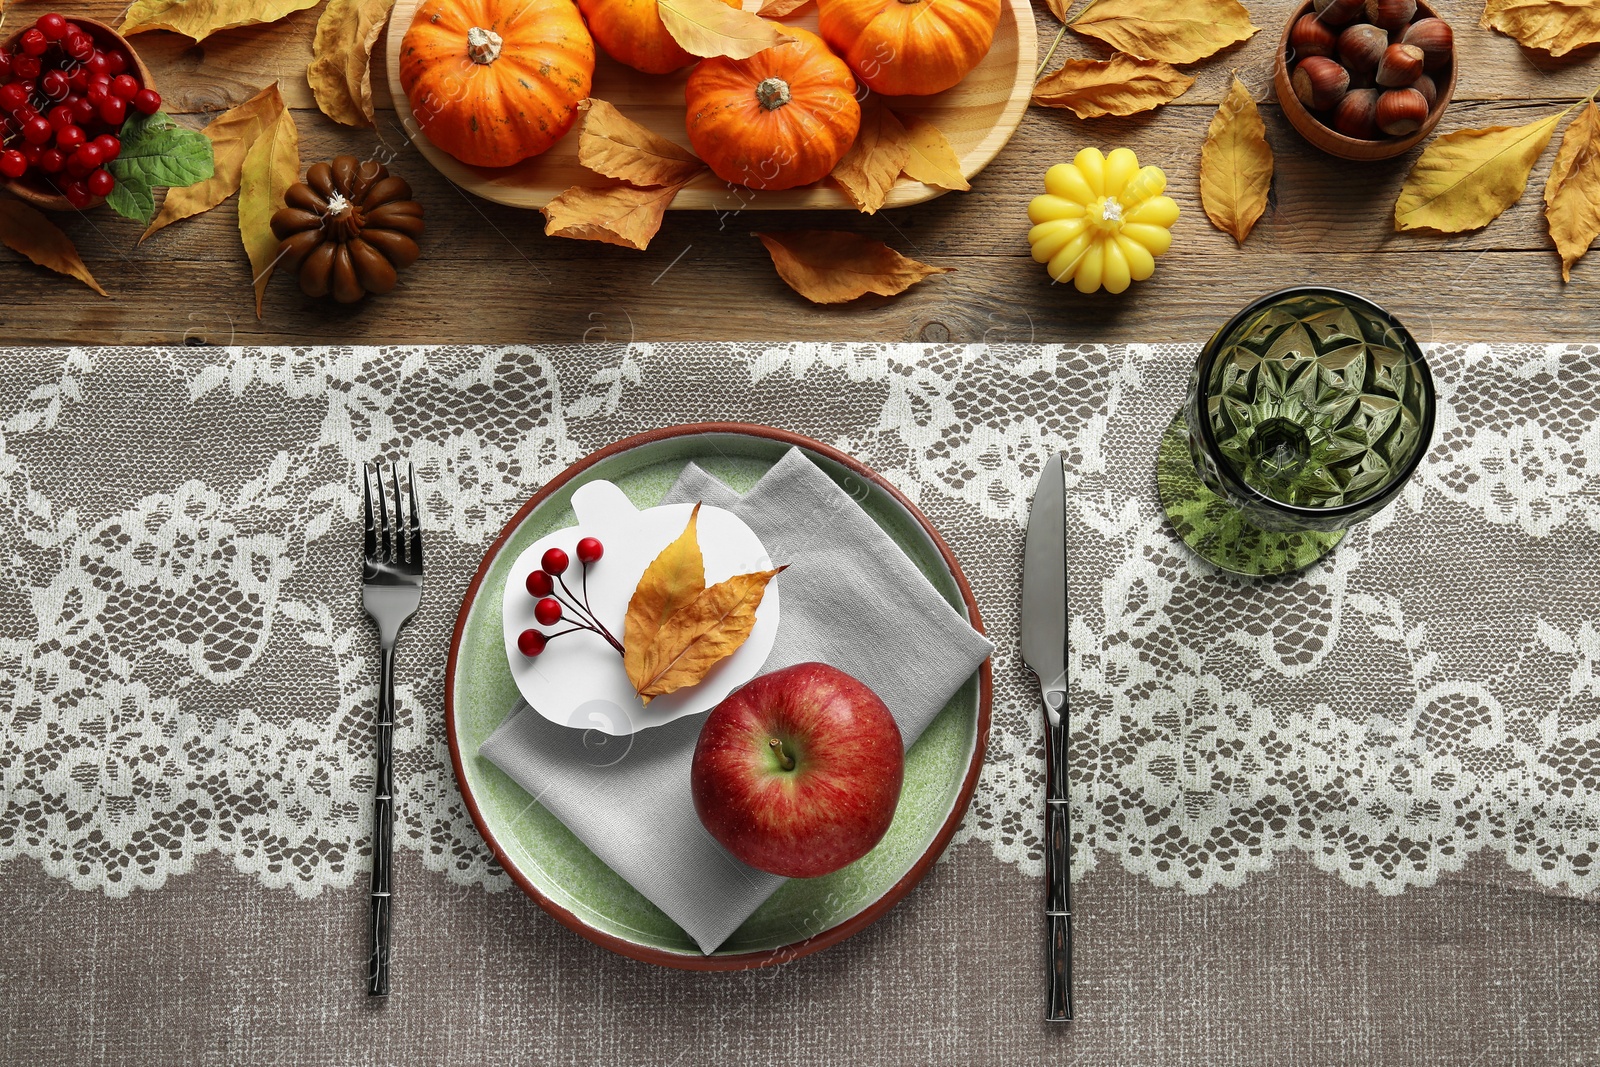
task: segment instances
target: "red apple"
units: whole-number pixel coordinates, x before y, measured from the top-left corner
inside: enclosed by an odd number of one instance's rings
[[[728,696],[710,712],[700,734],[692,762],[691,785],[696,812],[711,835],[741,861],[764,871],[788,877],[813,877],[831,873],[862,857],[882,838],[892,820],[903,782],[904,748],[899,728],[882,700],[864,683],[825,663],[805,662],[759,676]]]

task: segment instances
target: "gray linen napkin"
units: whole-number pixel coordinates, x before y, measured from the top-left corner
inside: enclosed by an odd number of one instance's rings
[[[850,497],[799,450],[790,450],[743,498],[693,464],[684,470],[665,502],[697,500],[735,512],[759,535],[775,563],[790,565],[781,576],[780,630],[763,672],[810,660],[824,661],[866,682],[889,706],[909,747],[993,648],[939,594],[885,532]],[[692,754],[704,716],[697,715],[596,746],[596,736],[550,722],[519,701],[507,719],[480,747],[480,752],[531,793],[600,858],[683,928],[707,954],[714,951],[784,881],[737,861],[708,835],[694,812],[689,783]]]

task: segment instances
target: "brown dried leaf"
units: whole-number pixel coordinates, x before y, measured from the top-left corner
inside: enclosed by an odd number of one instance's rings
[[[546,235],[601,242],[644,251],[662,223],[666,209],[686,183],[679,182],[671,185],[644,189],[624,184],[599,187],[574,186],[561,193],[541,209],[547,220]]]
[[[375,126],[375,113],[372,98],[370,59],[373,47],[387,20],[395,0],[329,0],[317,24],[313,46],[313,59],[307,69],[307,77],[319,107],[328,117],[348,126]]]
[[[270,218],[282,204],[288,188],[298,180],[300,169],[298,132],[291,111],[283,108],[272,123],[256,139],[246,153],[241,167],[238,208],[238,223],[243,243],[251,263],[254,279],[257,317],[261,317],[264,294],[279,255],[279,241],[270,228]]]
[[[850,148],[831,172],[831,176],[854,206],[863,213],[875,213],[882,205],[908,161],[911,149],[907,130],[890,110],[878,102],[875,94],[863,105],[859,133]]]
[[[685,51],[700,57],[726,56],[735,59],[744,59],[773,46],[794,41],[778,24],[769,22],[757,15],[715,0],[658,0],[658,12],[665,29]]]
[[[652,699],[698,683],[715,665],[738,649],[748,637],[754,625],[757,610],[769,581],[785,568],[780,568],[736,576],[705,589],[666,619],[646,657],[646,665],[636,689],[646,706]]]
[[[766,0],[757,12],[760,16],[771,18],[779,18],[787,16],[806,6],[812,0]]]
[[[1256,104],[1243,82],[1235,75],[1231,88],[1211,121],[1201,154],[1200,179],[1203,208],[1214,225],[1234,237],[1241,246],[1266,208],[1273,170],[1273,157]]]
[[[586,111],[579,137],[578,157],[580,164],[602,175],[639,186],[659,186],[685,183],[706,167],[688,150],[623,115],[609,102],[591,98],[579,106]]]
[[[108,296],[84,263],[70,238],[39,211],[19,200],[0,200],[0,243],[25,256],[37,265],[76,278],[102,296]]]
[[[1562,281],[1570,281],[1570,269],[1587,251],[1600,232],[1600,108],[1591,100],[1564,133],[1544,192],[1545,212],[1548,228],[1562,262]]]
[[[1032,102],[1047,107],[1067,108],[1081,119],[1109,116],[1126,116],[1153,109],[1183,95],[1196,81],[1165,62],[1138,58],[1118,53],[1107,60],[1069,59],[1061,68],[1040,81],[1033,91]]]
[[[137,0],[127,10],[118,32],[126,35],[155,30],[170,30],[199,41],[216,32],[242,26],[276,22],[294,12],[314,7],[321,0]]]
[[[1074,32],[1099,40],[1128,55],[1175,64],[1193,63],[1236,43],[1247,40],[1260,29],[1250,23],[1248,11],[1236,0],[1163,0],[1157,4],[1146,0],[1094,0],[1069,26]]]
[[[891,297],[932,275],[953,272],[953,268],[935,267],[904,257],[877,240],[847,232],[809,230],[754,234],[767,249],[780,276],[795,292],[817,304],[843,303],[870,292]]]
[[[907,133],[909,153],[903,171],[906,176],[934,187],[948,190],[965,191],[970,190],[970,184],[962,172],[960,162],[949,142],[941,131],[929,121],[915,114],[898,116]]]
[[[168,189],[159,213],[140,237],[141,242],[167,225],[203,212],[219,204],[239,189],[245,155],[263,131],[274,124],[286,108],[276,81],[247,101],[213,119],[201,132],[213,142],[214,171],[211,178],[187,187]]]
[[[705,588],[703,558],[697,542],[697,519],[700,506],[697,502],[683,533],[659,553],[645,570],[628,605],[623,635],[625,669],[637,692],[646,684],[648,661],[662,627],[682,606],[697,597]]]
[[[1482,28],[1501,31],[1525,46],[1559,56],[1600,41],[1600,4],[1590,0],[1566,0],[1562,2],[1547,0],[1487,0],[1481,20]]]
[[[1067,13],[1075,0],[1046,0],[1046,5],[1053,17],[1064,24],[1067,22]]]
[[[1521,197],[1534,164],[1548,144],[1565,110],[1523,126],[1460,130],[1440,137],[1428,145],[1406,178],[1393,212],[1396,231],[1423,229],[1452,233],[1484,228]]]

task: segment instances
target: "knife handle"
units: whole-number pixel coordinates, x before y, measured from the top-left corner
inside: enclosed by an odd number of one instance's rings
[[[1071,840],[1069,795],[1066,758],[1068,723],[1066,692],[1061,689],[1047,688],[1042,693],[1047,712],[1046,741],[1045,863],[1046,890],[1045,909],[1047,932],[1048,967],[1046,1021],[1054,1022],[1072,1020],[1072,917],[1070,875]]]

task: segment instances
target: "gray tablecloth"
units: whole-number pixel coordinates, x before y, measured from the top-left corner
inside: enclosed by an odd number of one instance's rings
[[[1174,542],[1154,503],[1154,446],[1186,383],[1193,347],[749,345],[596,348],[0,351],[0,923],[0,1039],[7,1063],[872,1063],[1589,1064],[1600,1061],[1600,470],[1600,355],[1594,347],[1433,346],[1442,406],[1436,445],[1406,496],[1304,576],[1264,584],[1210,573]],[[947,858],[884,920],[838,947],[770,971],[708,977],[651,969],[607,954],[551,922],[494,867],[456,793],[440,730],[443,657],[456,606],[483,548],[529,491],[595,447],[657,424],[731,418],[781,425],[850,450],[919,502],[964,562],[997,647],[991,753],[973,806]],[[1080,1020],[1053,1030],[1041,1022],[1038,714],[1015,649],[1022,524],[1039,461],[1056,448],[1068,454]],[[377,1007],[362,996],[375,640],[356,603],[355,464],[379,451],[411,454],[424,488],[431,574],[399,687],[395,998]]]

